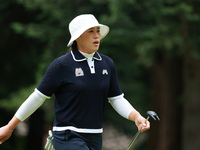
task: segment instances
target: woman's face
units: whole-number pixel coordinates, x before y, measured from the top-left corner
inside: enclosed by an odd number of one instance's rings
[[[91,28],[87,30],[77,39],[76,38],[77,44],[77,46],[78,50],[82,51],[82,52],[90,54],[97,51],[99,49],[100,43],[100,27],[94,27],[92,28]]]

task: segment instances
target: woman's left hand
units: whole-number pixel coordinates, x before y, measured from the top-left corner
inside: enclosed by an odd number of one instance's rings
[[[138,129],[141,133],[149,129],[150,129],[150,122],[146,119],[140,115],[140,116],[137,117],[135,121],[135,123],[138,128]]]

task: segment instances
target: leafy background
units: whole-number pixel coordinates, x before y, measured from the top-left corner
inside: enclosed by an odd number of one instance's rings
[[[200,144],[198,140],[200,139],[199,128],[200,122],[199,118],[200,94],[199,90],[200,86],[199,71],[200,63],[199,58],[200,54],[199,47],[200,40],[199,36],[200,16],[200,2],[196,0],[151,0],[147,1],[131,0],[58,0],[0,0],[0,49],[1,53],[0,58],[1,77],[0,92],[0,125],[3,126],[9,121],[18,108],[40,82],[49,64],[56,58],[68,52],[67,44],[70,38],[68,27],[69,22],[77,15],[85,13],[91,13],[95,15],[99,22],[110,26],[110,32],[106,38],[102,40],[99,52],[109,56],[114,60],[117,70],[119,82],[125,96],[136,109],[144,116],[147,110],[153,110],[157,112],[161,119],[160,123],[151,121],[151,130],[147,132],[148,136],[137,149],[168,150],[187,150],[191,149],[195,150],[199,149]],[[51,128],[53,120],[53,98],[51,98],[37,111],[28,119],[25,122],[29,132],[22,136],[15,131],[13,136],[4,144],[0,146],[0,149],[5,150],[42,149],[44,138],[47,130]],[[105,127],[108,125],[120,132],[122,132],[128,136],[133,136],[137,130],[133,123],[119,116],[108,103],[105,110]]]

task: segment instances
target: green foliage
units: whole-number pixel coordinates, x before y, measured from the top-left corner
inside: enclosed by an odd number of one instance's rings
[[[126,47],[135,54],[138,54],[138,61],[143,64],[147,66],[151,66],[155,62],[156,58],[156,53],[162,53],[166,57],[180,57],[184,53],[183,48],[185,44],[185,40],[183,36],[183,20],[196,24],[199,20],[199,15],[197,10],[190,4],[186,2],[179,2],[155,0],[149,1],[129,1],[123,2],[119,0],[114,2],[114,0],[110,2],[110,9],[111,15],[104,20],[109,20],[110,25],[111,24],[114,31],[111,35],[112,40],[112,44],[116,44],[122,45]],[[193,37],[187,40],[193,41]]]

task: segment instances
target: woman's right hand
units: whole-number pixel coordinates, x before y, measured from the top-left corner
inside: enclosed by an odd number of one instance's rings
[[[0,144],[1,144],[8,139],[9,139],[12,134],[13,130],[9,129],[8,125],[1,127],[0,130]]]

